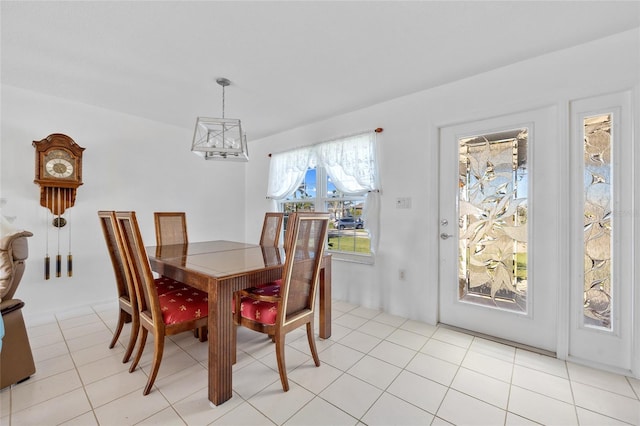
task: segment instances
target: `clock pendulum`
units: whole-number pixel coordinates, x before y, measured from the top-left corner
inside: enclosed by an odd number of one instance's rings
[[[69,223],[68,234],[68,245],[67,266],[67,276],[71,278],[73,274],[72,271],[73,270],[72,265],[71,242],[71,210],[69,210],[67,223],[68,222]],[[68,190],[66,196],[70,196],[70,192]],[[70,197],[69,200],[70,202]]]
[[[56,267],[56,277],[61,277],[61,266],[60,243],[60,234],[61,226],[60,213],[61,207],[60,203],[61,199],[60,188],[56,188],[57,192],[56,196],[58,207],[57,222],[56,226],[58,227],[57,234],[57,244]]]
[[[44,263],[45,271],[45,280],[50,280],[50,267],[49,244],[49,225],[48,227],[49,219],[49,212],[47,209],[45,212],[45,226],[46,242],[46,246],[45,265]],[[48,204],[49,192],[47,191],[45,195],[46,199],[46,203]]]

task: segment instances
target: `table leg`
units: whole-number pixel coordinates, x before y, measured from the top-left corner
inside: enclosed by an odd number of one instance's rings
[[[320,280],[319,284],[320,290],[319,323],[319,334],[320,338],[326,339],[331,336],[331,324],[332,320],[331,315],[331,305],[332,301],[331,288],[331,259],[323,259],[323,266],[320,271]]]
[[[231,308],[232,302],[232,293],[230,285],[222,285],[214,283],[209,283],[209,305],[208,328],[209,354],[208,364],[209,368],[209,400],[215,405],[220,405],[232,397],[232,355],[235,350],[230,343],[233,338],[233,324]]]

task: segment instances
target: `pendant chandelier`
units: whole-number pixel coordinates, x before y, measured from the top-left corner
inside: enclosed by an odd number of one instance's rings
[[[231,84],[229,80],[225,78],[219,78],[215,81],[222,87],[222,118],[197,117],[191,151],[207,160],[248,161],[248,151],[246,137],[242,131],[240,119],[231,119],[225,118],[225,87]]]

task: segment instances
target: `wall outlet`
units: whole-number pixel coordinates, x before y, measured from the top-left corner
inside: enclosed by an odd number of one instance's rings
[[[403,269],[399,269],[399,279],[401,280],[405,280],[406,276],[406,271]]]

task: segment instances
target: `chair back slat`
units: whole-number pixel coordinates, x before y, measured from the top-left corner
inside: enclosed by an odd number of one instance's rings
[[[282,309],[285,313],[280,320],[286,323],[288,319],[297,315],[302,312],[313,312],[315,304],[316,291],[321,262],[324,252],[325,241],[327,237],[329,215],[325,213],[298,213],[294,222],[291,237],[292,245],[286,255],[282,287],[283,305]],[[293,224],[289,221],[289,227]]]
[[[117,221],[122,237],[123,244],[129,264],[129,271],[136,290],[139,312],[152,319],[156,326],[162,326],[162,317],[161,313],[153,276],[136,217],[135,212],[130,211],[128,212],[116,212]]]
[[[270,212],[265,213],[265,214],[261,236],[260,243],[261,246],[271,246],[278,247],[281,232],[284,215],[284,213]]]
[[[188,243],[186,220],[186,212],[154,212],[154,219],[156,235],[156,241],[158,246],[163,245],[184,244]]]
[[[101,226],[112,264],[116,281],[116,285],[119,298],[123,298],[131,303],[135,309],[137,303],[135,293],[131,283],[127,278],[127,269],[128,267],[126,259],[122,256],[123,250],[122,241],[116,220],[115,211],[98,211],[98,214]]]

